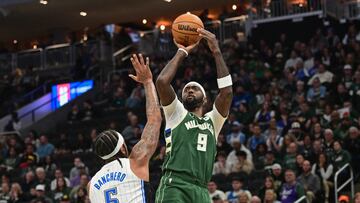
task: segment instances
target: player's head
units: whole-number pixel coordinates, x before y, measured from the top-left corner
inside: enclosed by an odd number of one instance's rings
[[[184,86],[184,87],[182,91],[182,99],[184,106],[188,111],[192,111],[200,107],[205,103],[206,99],[206,94],[204,88],[198,83],[193,81],[188,83]]]
[[[97,155],[101,158],[106,161],[110,161],[115,159],[116,158],[128,157],[128,151],[126,146],[124,142],[124,139],[121,134],[114,130],[106,130],[99,134],[95,141],[94,150],[96,155]]]

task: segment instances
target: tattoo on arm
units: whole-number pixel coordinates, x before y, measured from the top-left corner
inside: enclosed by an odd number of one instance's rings
[[[147,122],[144,129],[142,134],[141,139],[134,147],[129,157],[136,160],[141,164],[147,164],[149,160],[155,151],[156,149],[159,138],[161,122],[161,116],[160,109],[155,88],[154,84],[152,82],[144,85],[146,98],[146,108]]]

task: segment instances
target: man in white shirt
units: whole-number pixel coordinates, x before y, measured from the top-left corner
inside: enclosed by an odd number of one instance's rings
[[[291,53],[291,54],[290,58],[286,61],[285,65],[284,70],[288,70],[291,66],[292,67],[294,68],[299,61],[302,61],[302,59],[296,55],[298,54],[293,50]]]
[[[239,140],[234,140],[232,144],[233,148],[233,149],[229,154],[226,160],[226,167],[229,168],[233,165],[237,163],[238,161],[238,157],[237,159],[236,152],[239,151],[243,151],[247,154],[246,159],[252,162],[252,154],[249,149],[248,149],[242,144],[241,144]]]
[[[334,74],[329,71],[327,71],[325,66],[324,64],[320,64],[318,68],[318,72],[308,81],[308,85],[312,85],[315,78],[319,78],[321,84],[326,83],[331,83],[333,79]]]
[[[217,189],[217,185],[213,180],[209,180],[211,181],[208,184],[208,190],[210,197],[211,201],[214,198],[220,199],[224,201],[226,200],[226,196],[224,192],[220,190]]]

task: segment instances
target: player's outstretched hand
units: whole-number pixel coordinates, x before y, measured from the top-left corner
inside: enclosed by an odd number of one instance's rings
[[[178,48],[182,48],[184,49],[189,53],[196,47],[198,47],[196,46],[200,43],[198,42],[192,45],[186,47],[180,44],[178,44],[174,39],[174,43]]]
[[[149,57],[146,57],[146,61],[144,61],[142,54],[137,54],[139,55],[133,54],[131,58],[130,59],[135,70],[136,74],[136,76],[135,76],[131,74],[128,76],[137,82],[144,84],[150,82],[152,82],[153,78],[149,65]]]
[[[218,42],[215,35],[212,33],[202,28],[198,28],[197,31],[198,32],[200,37],[205,39],[207,41],[209,48],[210,49],[212,53],[220,52],[220,50]]]

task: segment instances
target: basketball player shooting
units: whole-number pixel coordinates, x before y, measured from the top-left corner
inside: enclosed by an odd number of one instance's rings
[[[158,142],[161,123],[161,115],[155,88],[152,78],[152,74],[149,67],[149,59],[144,60],[141,54],[137,55],[133,55],[131,59],[132,64],[136,72],[136,76],[128,75],[136,81],[143,84],[145,90],[146,100],[146,109],[147,121],[140,140],[133,148],[129,156],[127,147],[121,134],[113,130],[104,131],[96,138],[94,149],[96,154],[103,159],[106,163],[96,174],[91,180],[88,185],[90,200],[93,203],[141,203],[146,202],[144,187],[144,181],[149,182],[149,160],[155,151]]]
[[[157,89],[164,112],[166,121],[165,133],[166,145],[166,156],[163,167],[163,175],[160,182],[160,185],[156,193],[156,203],[206,203],[211,202],[206,186],[211,177],[216,154],[216,143],[217,137],[228,115],[230,106],[232,101],[232,80],[223,58],[215,35],[206,30],[199,28],[197,31],[200,37],[206,40],[209,48],[211,51],[216,63],[219,92],[215,100],[212,111],[208,113],[204,112],[204,104],[206,101],[206,96],[204,88],[198,82],[190,82],[185,85],[182,91],[182,103],[179,101],[171,84],[179,66],[197,44],[185,47],[175,42],[179,49],[175,55],[162,71],[157,79],[156,84]]]

